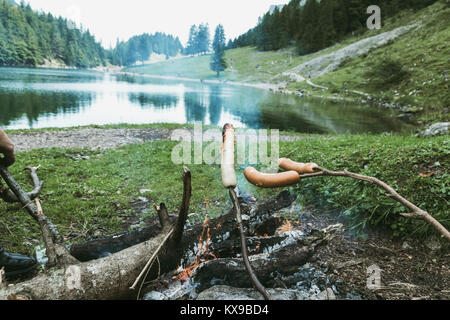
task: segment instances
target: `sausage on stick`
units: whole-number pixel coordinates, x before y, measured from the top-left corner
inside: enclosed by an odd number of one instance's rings
[[[244,174],[247,180],[254,185],[259,187],[266,188],[272,188],[285,187],[297,184],[300,180],[300,175],[295,171],[289,171],[281,173],[274,174],[270,174],[262,173],[258,171],[253,167],[249,167],[245,169]]]
[[[235,209],[238,225],[240,232],[242,255],[245,266],[255,287],[263,296],[266,300],[270,300],[270,297],[263,285],[260,282],[256,276],[250,264],[248,257],[248,251],[243,226],[240,205],[235,190],[237,183],[236,175],[234,169],[234,154],[235,142],[234,129],[231,124],[225,124],[223,131],[222,160],[221,168],[222,174],[222,180],[224,187],[229,189],[229,193]]]
[[[295,171],[299,173],[299,174],[312,173],[316,173],[315,169],[319,168],[319,166],[315,163],[302,163],[293,161],[290,159],[286,158],[282,158],[278,160],[279,167],[287,171]]]

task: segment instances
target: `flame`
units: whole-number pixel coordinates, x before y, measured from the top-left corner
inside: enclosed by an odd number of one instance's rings
[[[208,225],[209,220],[207,214],[202,225],[203,227],[201,235],[198,238],[198,246],[199,250],[194,261],[188,266],[179,273],[175,278],[183,282],[187,281],[190,277],[193,271],[202,263],[206,261],[211,260],[218,259],[215,255],[209,252],[210,248],[209,247],[211,240],[210,228]],[[206,232],[206,239],[205,236],[205,230]]]
[[[290,221],[288,220],[286,220],[282,226],[278,229],[281,234],[283,234],[287,232],[293,231],[294,229]]]
[[[259,252],[261,248],[261,242],[259,242],[258,241],[257,246],[255,250],[255,252]]]

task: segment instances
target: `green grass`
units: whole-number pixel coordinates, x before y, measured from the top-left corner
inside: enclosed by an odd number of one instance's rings
[[[38,174],[46,182],[40,197],[46,214],[58,225],[69,243],[84,241],[97,231],[104,235],[125,231],[123,221],[136,214],[130,202],[140,196],[145,196],[150,200],[151,206],[164,202],[171,213],[176,213],[182,197],[181,165],[172,164],[171,151],[177,142],[160,141],[149,143],[131,145],[104,151],[50,149],[36,150],[17,154],[18,161],[10,170],[27,190],[32,189],[27,173],[19,169],[27,165],[43,165]],[[280,155],[300,161],[313,161],[332,170],[346,169],[359,173],[378,177],[397,189],[399,193],[430,213],[449,228],[448,204],[450,185],[449,165],[450,143],[447,137],[425,139],[408,136],[340,135],[327,139],[319,135],[306,135],[304,140],[281,143]],[[304,181],[292,191],[298,192],[301,203],[319,203],[340,208],[348,218],[351,226],[360,227],[377,224],[388,226],[399,236],[408,235],[425,236],[431,229],[423,222],[406,219],[397,215],[405,209],[370,185],[342,178],[318,178]],[[222,186],[219,165],[188,165],[192,172],[193,193],[190,211],[198,213],[200,221],[207,214],[212,217],[225,213],[231,208],[227,193]],[[39,228],[18,204],[6,204],[0,201],[0,245],[17,252],[32,252],[34,245],[41,239]],[[261,198],[267,198],[283,190],[260,190],[246,182],[242,174],[243,167],[237,167],[240,189]],[[426,178],[420,177],[419,172],[433,171],[436,175]],[[76,154],[86,155],[90,159],[74,161]],[[153,190],[143,195],[139,194],[141,189]],[[153,209],[146,216],[155,215]]]
[[[375,177],[389,184],[404,197],[431,214],[448,228],[450,227],[449,205],[450,193],[450,140],[444,137],[424,139],[408,136],[347,135],[327,140],[316,138],[282,144],[280,153],[298,161],[313,161],[328,169],[337,171],[346,169],[352,172]],[[306,180],[296,188],[305,203],[317,201],[324,205],[344,210],[343,214],[354,228],[378,225],[384,225],[391,229],[394,235],[401,236],[409,235],[426,236],[432,229],[422,221],[407,219],[400,216],[406,209],[395,201],[386,196],[384,191],[365,182],[344,178],[320,177],[322,178]],[[423,178],[419,173],[434,172],[434,176]]]
[[[39,175],[45,184],[40,198],[45,212],[60,228],[63,235],[68,238],[68,242],[77,242],[85,240],[97,230],[105,235],[125,231],[121,223],[129,217],[135,215],[131,202],[141,196],[146,196],[151,202],[150,208],[163,202],[167,205],[169,212],[176,213],[181,202],[183,187],[181,177],[183,166],[173,164],[171,160],[171,150],[178,142],[162,141],[132,145],[115,149],[100,151],[69,149],[44,149],[25,152],[17,154],[17,162],[10,170],[26,190],[31,190],[32,186],[26,173],[20,169],[28,165],[41,165]],[[202,220],[206,213],[213,217],[222,214],[231,208],[226,190],[222,187],[220,165],[189,165],[193,178],[192,182],[193,190],[191,205],[191,212],[199,213]],[[7,204],[0,200],[0,244],[9,249],[22,252],[31,250],[35,239],[40,239],[40,230],[19,204]],[[89,156],[87,160],[74,160],[78,155]],[[140,195],[140,189],[148,189],[153,191]],[[148,216],[155,214],[153,208]]]
[[[201,55],[203,56],[188,57],[176,60],[170,60],[152,64],[126,68],[125,71],[162,76],[169,76],[190,78],[199,79],[211,79],[216,78],[216,73],[210,70],[210,63],[211,55]]]
[[[131,124],[123,123],[121,124],[95,125],[79,126],[67,127],[61,128],[55,127],[32,129],[9,129],[3,130],[8,134],[38,132],[66,131],[69,130],[92,129],[169,129],[188,128],[192,128],[195,126],[192,124],[179,124],[165,123],[143,124]],[[215,128],[217,127],[203,125],[203,127],[211,128]]]

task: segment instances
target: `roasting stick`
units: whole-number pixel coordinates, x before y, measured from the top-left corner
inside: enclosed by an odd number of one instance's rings
[[[249,262],[247,245],[243,226],[240,205],[235,190],[237,183],[236,175],[234,169],[234,143],[235,145],[234,127],[229,124],[225,124],[223,131],[222,160],[221,164],[222,176],[222,180],[224,187],[229,189],[229,193],[235,209],[238,225],[240,232],[242,256],[247,271],[256,289],[261,293],[265,300],[270,300],[271,298],[264,287],[257,278]]]

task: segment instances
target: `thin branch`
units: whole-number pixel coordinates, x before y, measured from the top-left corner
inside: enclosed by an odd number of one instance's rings
[[[49,258],[49,266],[51,267],[57,264],[62,265],[78,262],[75,258],[71,256],[67,249],[64,247],[62,238],[59,233],[56,226],[45,216],[39,202],[34,203],[27,194],[16,181],[12,175],[4,166],[0,165],[0,174],[4,180],[26,210],[35,220],[40,225]]]
[[[36,167],[27,166],[29,167],[24,168],[24,170],[29,170],[30,172],[30,176],[32,180],[34,185],[34,189],[30,192],[27,193],[28,197],[32,200],[33,200],[38,197],[42,189],[44,182],[45,181],[40,181],[37,174],[37,170],[41,167],[40,166]],[[9,189],[4,187],[0,180],[0,196],[5,202],[10,203],[20,202],[20,201],[16,195]]]
[[[350,172],[346,170],[342,171],[332,171],[319,167],[317,173],[300,175],[302,179],[315,177],[322,176],[331,176],[351,178],[363,181],[369,182],[378,186],[383,189],[387,192],[387,196],[395,200],[400,203],[404,206],[411,210],[411,213],[402,213],[401,215],[407,218],[420,219],[424,220],[439,232],[440,232],[443,237],[450,241],[450,232],[438,221],[427,212],[421,209],[400,195],[390,186],[384,182],[376,178],[362,175]]]
[[[242,255],[245,266],[256,289],[261,293],[265,300],[271,300],[271,298],[264,287],[260,282],[256,276],[250,264],[248,256],[248,252],[244,230],[242,220],[240,205],[235,192],[231,186],[229,189],[230,197],[233,203],[236,213],[236,217],[240,231],[241,243]]]
[[[150,258],[145,266],[133,284],[129,289],[134,290],[145,274],[149,274],[147,270],[152,266],[154,260],[157,256],[165,244],[172,235],[175,229],[171,229],[167,234],[163,240],[159,245],[153,254]],[[142,279],[145,280],[145,279],[146,278]]]
[[[48,260],[47,266],[51,268],[57,265],[58,261],[54,242],[51,233],[50,229],[48,227],[39,199],[35,199],[37,209],[38,221],[42,232],[47,254]]]

